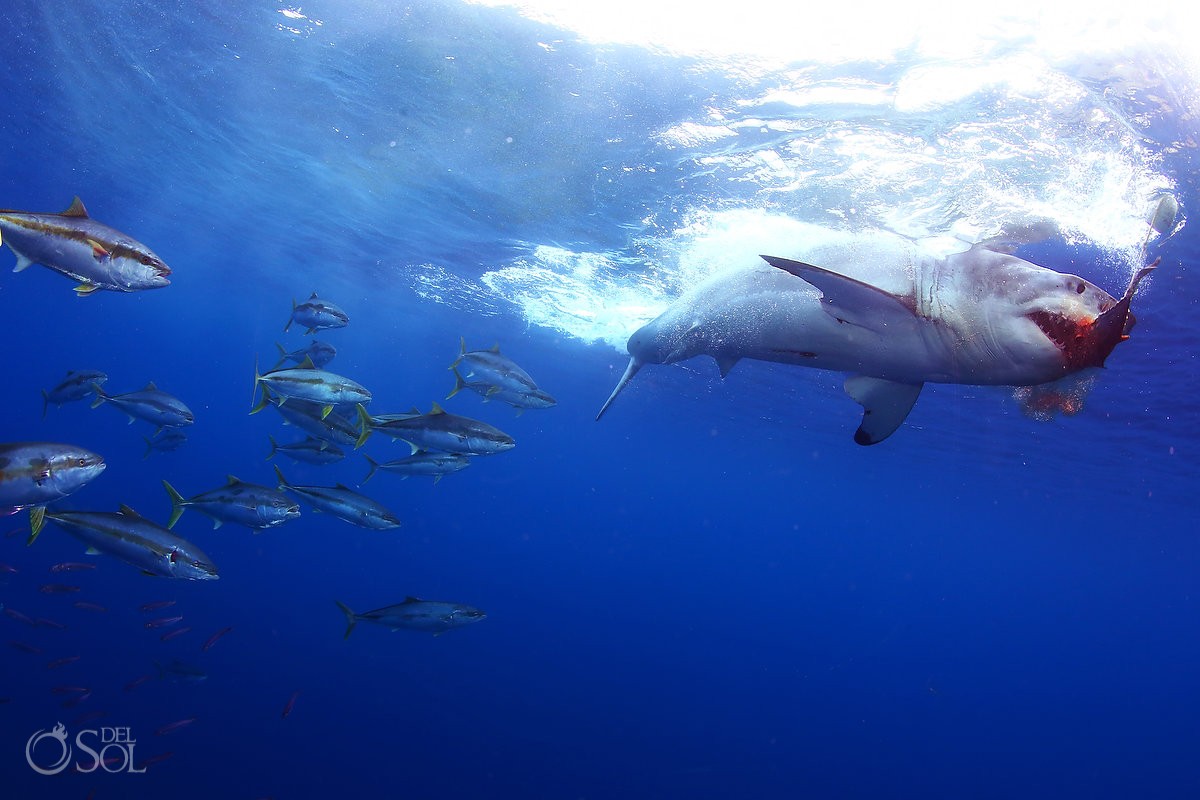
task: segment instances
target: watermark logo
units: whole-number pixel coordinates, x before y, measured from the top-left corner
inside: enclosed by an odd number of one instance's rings
[[[67,769],[71,765],[75,747],[87,754],[74,761],[74,771],[84,773],[91,773],[100,768],[109,773],[127,772],[140,774],[146,771],[145,767],[138,769],[134,767],[134,749],[137,741],[132,738],[129,727],[105,727],[98,729],[82,729],[75,735],[74,746],[68,741],[68,732],[62,723],[57,723],[53,729],[36,731],[27,741],[25,754],[27,762],[32,769],[42,775],[56,775]]]

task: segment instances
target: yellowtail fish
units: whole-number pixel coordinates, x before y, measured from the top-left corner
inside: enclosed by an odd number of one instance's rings
[[[32,264],[39,263],[79,282],[75,289],[78,296],[87,296],[98,290],[129,292],[163,287],[169,284],[170,268],[145,245],[118,231],[90,218],[80,198],[76,197],[63,213],[34,213],[12,210],[0,210],[0,240],[11,248],[17,259],[14,272],[22,271]]]

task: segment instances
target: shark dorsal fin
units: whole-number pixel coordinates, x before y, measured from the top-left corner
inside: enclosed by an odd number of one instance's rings
[[[67,209],[62,212],[60,216],[65,216],[81,218],[88,218],[89,216],[80,198],[76,195]]]

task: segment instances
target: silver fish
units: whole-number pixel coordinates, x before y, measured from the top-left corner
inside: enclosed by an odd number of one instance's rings
[[[535,386],[531,388],[512,389],[482,381],[464,379],[456,368],[452,367],[455,377],[455,386],[446,399],[452,398],[464,388],[468,388],[482,396],[485,403],[494,399],[514,407],[519,415],[527,408],[549,408],[556,405],[556,399],[543,390]]]
[[[138,418],[156,425],[160,429],[164,427],[181,427],[194,423],[194,416],[190,409],[180,400],[174,396],[157,388],[152,380],[142,390],[116,395],[108,395],[98,383],[92,387],[96,397],[92,404],[93,409],[106,402],[110,403],[128,415],[130,423]]]
[[[283,332],[288,332],[293,322],[306,328],[306,334],[311,334],[319,330],[345,327],[348,323],[348,316],[343,310],[333,303],[319,299],[315,290],[307,301],[298,305],[292,300],[293,310],[292,314]]]
[[[75,197],[70,206],[60,214],[0,210],[0,236],[18,258],[13,272],[19,272],[36,262],[80,282],[74,290],[82,297],[101,289],[128,292],[167,286],[171,270],[146,246],[115,229],[91,219],[79,198]]]
[[[87,544],[91,553],[105,553],[140,569],[147,574],[186,580],[215,580],[219,578],[217,567],[199,547],[142,516],[123,504],[118,512],[47,512],[45,517]]]
[[[172,502],[172,513],[167,526],[172,529],[185,509],[191,507],[214,520],[214,530],[226,522],[243,525],[255,530],[261,530],[279,525],[300,515],[299,505],[274,488],[244,482],[230,474],[224,486],[185,499],[164,479],[163,484]]]
[[[280,353],[280,360],[275,367],[276,369],[288,360],[296,364],[302,364],[307,357],[318,368],[322,368],[334,358],[337,352],[335,347],[319,340],[313,340],[308,346],[291,352],[286,351],[282,345],[275,343]]]
[[[297,461],[318,465],[333,463],[344,458],[344,452],[335,445],[323,439],[313,437],[309,437],[299,442],[280,445],[273,437],[269,437],[271,444],[271,451],[265,459],[269,460],[279,452]]]
[[[340,484],[333,487],[292,485],[287,482],[277,465],[275,469],[279,482],[279,489],[292,492],[301,496],[316,509],[330,514],[357,526],[377,530],[383,530],[399,527],[401,523],[395,515],[382,505]]]
[[[473,607],[457,603],[423,600],[410,596],[401,603],[358,614],[341,602],[335,601],[347,618],[347,628],[343,638],[348,638],[358,621],[375,623],[389,628],[393,631],[407,629],[429,632],[437,636],[448,630],[480,621],[486,618],[485,612]]]
[[[362,405],[358,407],[361,432],[357,443],[360,447],[375,429],[409,443],[414,454],[423,450],[428,450],[469,455],[486,455],[507,451],[516,445],[512,437],[487,423],[445,412],[437,403],[433,403],[432,410],[427,414],[422,414],[414,409],[413,413],[372,418]]]
[[[310,358],[306,359],[299,367],[272,370],[264,374],[255,373],[255,387],[264,386],[263,398],[249,413],[257,413],[269,402],[268,390],[282,398],[281,403],[285,403],[292,398],[311,401],[322,405],[322,417],[328,415],[336,404],[366,403],[371,400],[371,394],[367,389],[351,379],[316,368]]]
[[[102,385],[107,379],[107,375],[103,372],[92,370],[81,370],[79,371],[69,371],[64,379],[52,389],[42,391],[44,401],[43,412],[43,419],[46,415],[49,404],[54,403],[57,407],[66,403],[83,399],[93,392],[95,385]]]
[[[322,416],[325,409],[321,404],[291,398],[284,403],[284,398],[271,397],[269,401],[284,419],[285,424],[294,426],[317,438],[341,445],[354,445],[359,435],[358,427],[349,419],[335,410]]]
[[[365,484],[380,469],[399,474],[403,480],[413,475],[433,477],[435,485],[444,476],[461,470],[470,466],[471,461],[469,456],[458,454],[420,451],[407,458],[380,463],[368,456],[364,456],[370,465],[370,470],[361,483]]]
[[[0,515],[12,514],[24,508],[35,508],[30,520],[35,534],[41,527],[41,519],[45,504],[70,495],[97,477],[106,468],[102,457],[78,446],[43,442],[0,443]]]

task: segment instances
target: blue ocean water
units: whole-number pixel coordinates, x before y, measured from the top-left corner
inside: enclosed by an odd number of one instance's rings
[[[444,406],[503,428],[519,444],[439,482],[377,474],[362,490],[401,516],[399,531],[369,532],[313,512],[261,535],[186,513],[175,530],[203,546],[222,569],[218,583],[166,582],[100,556],[95,571],[53,574],[50,565],[84,559],[77,542],[52,525],[27,549],[23,514],[0,529],[0,604],[66,629],[0,618],[0,782],[5,797],[367,797],[1190,797],[1200,793],[1195,505],[1200,387],[1195,173],[1200,91],[1187,28],[1144,12],[1144,27],[999,24],[866,42],[859,18],[805,34],[791,54],[708,52],[598,37],[508,9],[457,3],[49,2],[12,2],[3,27],[0,207],[59,212],[78,194],[94,217],[147,243],[174,269],[167,289],[76,298],[65,278],[40,267],[0,278],[7,395],[0,439],[75,442],[105,455],[107,471],[60,507],[104,511],[126,504],[163,523],[171,512],[163,478],[189,496],[236,477],[272,484],[269,438],[298,439],[271,410],[251,416],[254,369],[307,342],[299,331],[282,332],[293,303],[316,290],[349,312],[350,326],[318,335],[339,349],[330,368],[370,387],[374,414]],[[1113,354],[1078,415],[1039,422],[1025,415],[1007,388],[929,385],[899,433],[875,448],[852,443],[861,409],[841,391],[842,376],[745,361],[722,381],[710,360],[644,369],[601,423],[592,419],[625,367],[624,339],[690,285],[718,269],[786,248],[796,220],[839,230],[884,229],[947,248],[1035,219],[1059,232],[1018,254],[1120,293],[1137,263],[1154,197],[1179,198],[1179,231],[1149,248],[1163,266],[1135,299],[1136,330]],[[197,415],[182,449],[143,457],[150,426],[83,402],[43,411],[40,392],[80,368],[105,370],[110,392],[155,384],[183,399]],[[25,760],[30,737],[61,722],[70,730],[126,727],[148,772],[38,775]],[[446,401],[461,336],[472,349],[498,344],[559,401],[523,415],[465,392]],[[409,595],[482,607],[486,621],[439,637],[360,624],[348,641],[336,600],[365,612]],[[372,458],[400,458],[408,448],[376,437],[339,464],[317,467],[275,458],[293,483],[359,485]],[[146,620],[180,614],[191,631],[164,642]],[[158,677],[156,665],[179,660],[206,673],[201,682]],[[90,688],[87,702],[64,709],[60,686]],[[52,582],[79,586],[73,595],[38,591]]]

